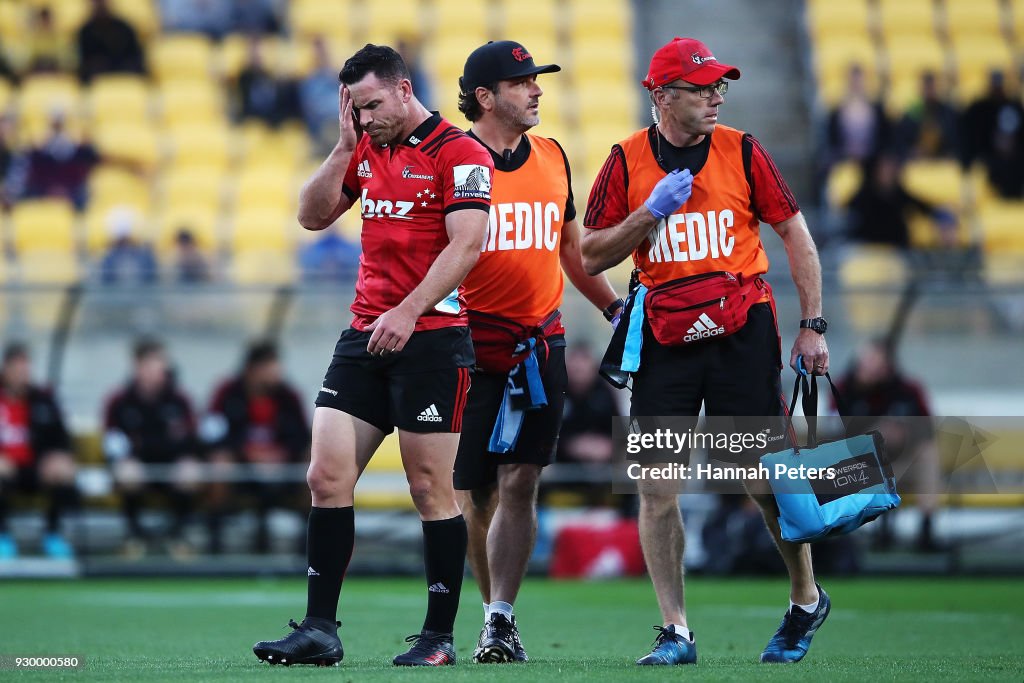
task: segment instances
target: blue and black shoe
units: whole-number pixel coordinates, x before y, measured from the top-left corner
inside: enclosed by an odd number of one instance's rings
[[[808,613],[795,605],[787,612],[774,636],[769,641],[760,658],[761,663],[792,663],[800,661],[807,653],[814,635],[826,619],[830,611],[831,603],[829,596],[820,586],[816,584],[819,594],[819,602],[814,612]]]
[[[666,627],[656,626],[652,627],[660,632],[655,641],[651,652],[635,662],[639,665],[664,665],[697,664],[697,652],[692,632],[690,633],[691,639],[687,640],[683,635],[675,632],[674,626]]]

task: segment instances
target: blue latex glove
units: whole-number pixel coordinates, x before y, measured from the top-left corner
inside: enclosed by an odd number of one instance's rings
[[[690,197],[692,188],[693,176],[688,169],[675,169],[658,182],[649,197],[645,202],[645,206],[655,218],[661,219],[679,209]]]

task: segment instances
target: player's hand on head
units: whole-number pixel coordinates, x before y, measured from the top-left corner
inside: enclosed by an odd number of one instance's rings
[[[360,137],[360,133],[357,129],[352,98],[347,86],[343,84],[339,86],[339,127],[340,131],[339,140],[339,144],[345,151],[354,151]]]
[[[689,169],[676,169],[669,173],[656,184],[645,204],[647,208],[655,218],[661,219],[679,209],[690,197],[692,190],[693,177]]]
[[[384,356],[401,352],[413,333],[418,316],[401,305],[384,313],[366,328],[372,333],[367,346],[367,351],[372,355],[380,355]]]

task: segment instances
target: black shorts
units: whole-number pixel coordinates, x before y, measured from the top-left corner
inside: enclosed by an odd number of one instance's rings
[[[633,377],[630,416],[697,416],[704,402],[706,416],[724,416],[777,417],[785,414],[786,402],[781,386],[781,350],[776,323],[770,304],[760,303],[750,307],[746,324],[733,335],[693,345],[663,346],[655,340],[646,322],[644,326],[640,365]],[[778,423],[770,423],[772,431],[779,430]]]
[[[475,358],[468,328],[460,326],[414,332],[402,352],[383,357],[370,355],[366,349],[371,333],[350,328],[342,332],[315,404],[339,410],[366,421],[388,434],[394,429],[419,433],[461,432],[462,416],[470,383],[470,374]]]
[[[563,417],[564,399],[567,383],[564,346],[551,347],[541,375],[548,404],[537,410],[527,412],[515,448],[504,454],[489,452],[488,446],[505,390],[507,375],[481,372],[475,373],[464,416],[464,423],[454,470],[454,487],[458,490],[469,490],[494,484],[497,480],[498,466],[502,464],[533,464],[545,466],[553,461]],[[550,341],[561,340],[562,336],[556,335]]]

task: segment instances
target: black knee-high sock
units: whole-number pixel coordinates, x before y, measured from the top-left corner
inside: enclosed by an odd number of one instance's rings
[[[194,506],[195,494],[189,491],[179,489],[175,489],[171,494],[171,500],[173,511],[173,520],[172,525],[169,531],[171,537],[175,539],[180,539],[183,535],[185,526],[188,520],[189,515]]]
[[[0,533],[8,533],[8,527],[7,523],[8,509],[7,497],[9,496],[9,490],[1,486],[0,487]]]
[[[77,488],[72,485],[60,485],[50,488],[50,503],[47,515],[47,533],[60,533],[60,519],[68,512],[77,509],[80,505],[80,496]]]
[[[322,618],[335,621],[342,582],[353,552],[354,540],[354,509],[350,506],[339,508],[326,508],[312,507],[309,515],[307,537],[308,578],[307,617]]]
[[[422,522],[424,541],[424,559],[428,589],[428,607],[423,629],[443,633],[452,633],[458,608],[463,578],[468,539],[464,516],[460,515],[451,519]]]

